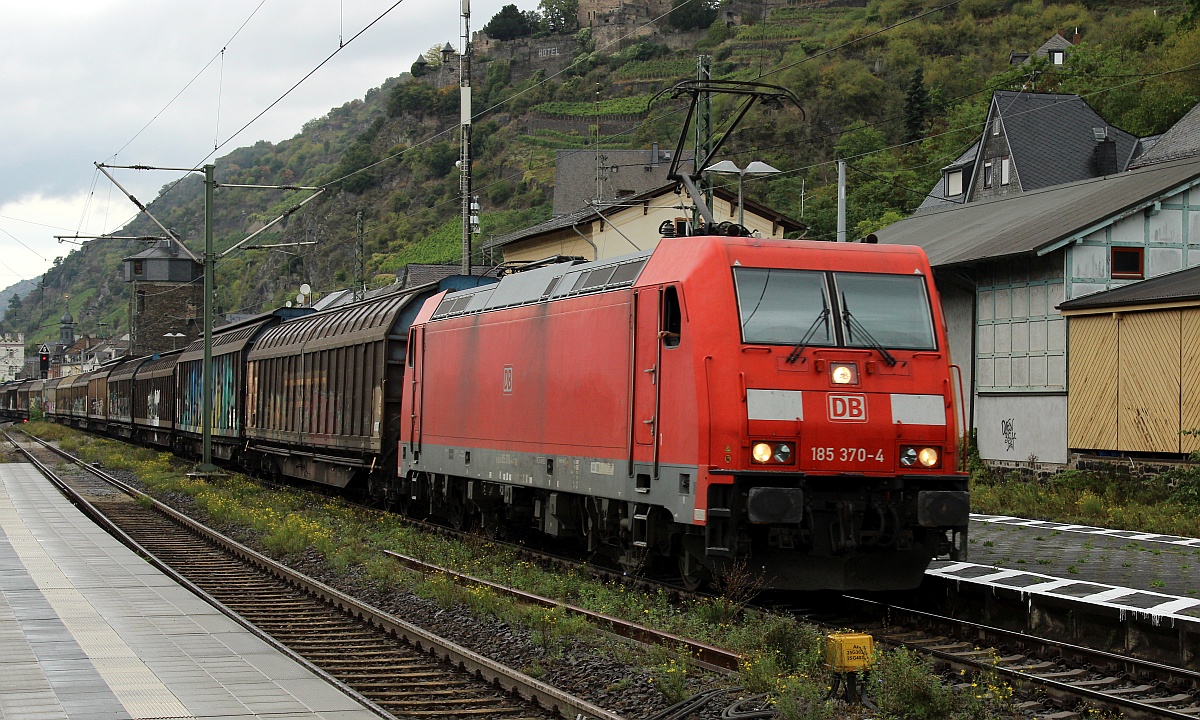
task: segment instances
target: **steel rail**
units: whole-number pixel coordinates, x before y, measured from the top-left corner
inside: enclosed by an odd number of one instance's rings
[[[1037,690],[1067,707],[1082,699],[1128,718],[1196,718],[1200,700],[1189,693],[1175,693],[1170,701],[1159,697],[1157,703],[1112,693],[1116,690],[1129,694],[1144,694],[1155,690],[1169,692],[1168,683],[1185,684],[1200,688],[1200,674],[1193,671],[1003,629],[858,597],[844,598],[886,614],[893,624],[900,616],[913,626],[929,625],[953,628],[959,637],[973,637],[968,641],[935,636],[907,639],[903,631],[876,635],[880,642],[920,651],[953,668],[996,673],[1024,691]],[[997,650],[979,647],[979,641],[997,644],[1011,644],[1027,654],[1028,665],[1016,665],[1016,655],[1001,659]],[[1103,685],[1117,685],[1124,679],[1143,689],[1137,693],[1128,688],[1103,689]],[[1038,659],[1051,656],[1076,665],[1070,669]],[[1088,672],[1109,676],[1105,682],[1080,678]],[[1167,703],[1190,705],[1191,713],[1163,707]],[[930,647],[932,642],[941,642],[940,646]]]
[[[522,603],[550,608],[561,608],[569,613],[583,617],[593,624],[620,636],[648,645],[657,645],[686,649],[690,662],[716,672],[727,673],[738,670],[742,660],[741,656],[737,653],[694,640],[657,630],[613,616],[516,589],[440,566],[422,561],[416,558],[385,549],[386,554],[409,568],[428,574],[441,573],[451,578],[459,585],[485,587],[496,593],[517,599]]]
[[[416,626],[291,569],[232,539],[220,534],[113,476],[36,437],[28,436],[42,446],[77,464],[87,471],[168,517],[177,523],[243,561],[306,591],[332,605],[390,633],[404,642],[541,707],[573,720],[624,720],[621,716],[538,680]]]
[[[3,436],[82,513],[124,545],[176,582],[212,606],[278,651],[301,665],[317,676],[334,686],[382,718],[391,719],[393,715],[372,701],[253,624],[146,549],[30,452],[13,439],[7,431]],[[29,437],[42,445],[62,454],[59,450],[39,439],[25,433]],[[136,499],[144,494],[134,490],[130,495]],[[94,469],[72,458],[86,469]],[[117,487],[127,493],[123,483]]]

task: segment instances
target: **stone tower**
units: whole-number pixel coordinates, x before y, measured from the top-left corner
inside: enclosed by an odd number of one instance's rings
[[[179,251],[176,240],[162,239],[148,249],[137,254],[124,258],[124,279],[133,284],[130,296],[130,355],[147,355],[184,347],[201,334],[203,311],[203,266]]]

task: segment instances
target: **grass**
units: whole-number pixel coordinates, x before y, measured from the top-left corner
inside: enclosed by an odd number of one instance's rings
[[[391,550],[483,578],[736,651],[746,657],[739,683],[768,693],[784,720],[826,717],[831,706],[823,699],[832,679],[823,665],[824,633],[787,616],[744,609],[742,598],[715,597],[679,604],[662,591],[649,594],[567,570],[543,568],[479,537],[460,542],[431,535],[408,525],[396,515],[353,506],[307,490],[268,488],[238,474],[209,478],[189,477],[172,463],[172,455],[89,436],[56,425],[38,423],[27,426],[30,432],[69,448],[84,460],[138,475],[150,495],[178,504],[179,496],[188,496],[208,522],[285,560],[319,553],[330,567],[388,592],[409,592],[448,608],[461,607],[524,629],[545,655],[525,668],[532,676],[545,675],[548,663],[574,646],[610,655],[638,667],[669,703],[687,697],[705,685],[686,655],[663,647],[644,648],[619,645],[584,620],[557,609],[521,605],[484,587],[462,587],[443,574],[424,575],[407,571],[381,552]],[[955,691],[923,661],[900,650],[878,654],[883,696],[893,709],[911,701],[921,708],[950,708],[954,717],[995,717],[1001,706],[989,698]]]
[[[1125,474],[1115,468],[1108,473],[1073,470],[1064,470],[1044,480],[1012,472],[1005,474],[977,466],[972,471],[971,494],[972,510],[977,513],[1014,515],[1029,518],[1181,536],[1200,537],[1200,513],[1195,512],[1200,502],[1200,466],[1190,466],[1174,469],[1156,476]]]
[[[647,94],[635,96],[602,100],[598,103],[590,102],[577,102],[555,101],[538,104],[531,107],[530,112],[551,115],[573,117],[587,117],[597,115],[617,115],[640,114],[647,112],[649,102],[652,96]]]

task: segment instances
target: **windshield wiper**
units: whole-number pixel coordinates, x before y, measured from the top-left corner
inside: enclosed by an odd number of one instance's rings
[[[821,322],[826,320],[830,314],[828,307],[825,307],[817,316],[799,342],[793,349],[784,362],[793,364],[797,361],[810,340],[817,330]]]
[[[875,339],[862,323],[855,318],[851,313],[846,303],[844,292],[842,296],[843,316],[847,328],[853,333],[857,333],[867,340],[870,347],[878,351],[886,364],[890,367],[897,364],[897,360],[879,341]]]

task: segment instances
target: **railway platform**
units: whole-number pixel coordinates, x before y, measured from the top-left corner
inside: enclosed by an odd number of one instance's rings
[[[292,658],[279,651],[165,575],[102,530],[70,504],[31,464],[0,464],[0,658],[0,717],[6,720],[182,718],[225,720],[244,718],[351,720],[378,720],[378,715]]]
[[[1200,616],[1200,539],[998,515],[971,515],[968,561],[1006,570],[1048,575],[1080,582],[1124,587],[1150,594],[1161,594],[1178,598],[1175,608],[1193,616]]]

